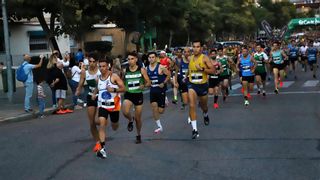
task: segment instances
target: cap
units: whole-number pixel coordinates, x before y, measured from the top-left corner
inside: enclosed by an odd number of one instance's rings
[[[166,52],[162,50],[162,51],[159,52],[162,54],[164,54],[162,53],[166,54]]]

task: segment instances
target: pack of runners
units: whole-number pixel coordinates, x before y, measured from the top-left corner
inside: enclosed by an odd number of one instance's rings
[[[199,131],[197,125],[199,118],[196,112],[197,107],[201,107],[203,122],[206,126],[210,124],[208,101],[208,96],[213,96],[213,108],[219,108],[218,99],[220,95],[225,102],[230,93],[231,85],[231,79],[239,75],[244,99],[244,105],[248,107],[255,82],[257,86],[257,93],[266,98],[266,83],[268,74],[272,73],[274,78],[274,93],[278,94],[283,84],[283,80],[291,67],[296,80],[297,77],[296,69],[299,61],[303,66],[303,70],[306,71],[308,64],[313,72],[313,78],[316,78],[317,60],[320,52],[310,43],[309,47],[301,46],[300,49],[293,40],[288,46],[281,46],[281,42],[273,42],[272,48],[259,43],[252,47],[245,46],[239,47],[221,47],[204,52],[201,40],[194,40],[191,47],[175,49],[174,56],[170,58],[162,50],[159,58],[156,52],[149,52],[147,56],[149,65],[145,67],[138,62],[138,54],[134,52],[127,54],[128,66],[124,68],[122,77],[110,71],[110,60],[93,53],[89,55],[89,65],[87,70],[82,72],[76,94],[80,94],[82,87],[87,83],[87,112],[92,136],[95,142],[94,151],[99,158],[107,158],[106,133],[106,127],[110,118],[112,130],[117,130],[119,126],[120,110],[128,122],[127,129],[130,133],[136,127],[136,139],[135,143],[139,144],[143,141],[141,136],[142,116],[145,90],[149,88],[150,104],[155,125],[154,133],[158,134],[164,131],[161,121],[167,102],[167,91],[171,83],[173,91],[173,104],[178,104],[178,95],[180,95],[182,111],[188,107],[189,112],[186,120],[191,126],[191,138],[196,140],[199,136]]]

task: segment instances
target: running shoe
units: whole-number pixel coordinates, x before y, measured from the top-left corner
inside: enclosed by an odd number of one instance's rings
[[[209,117],[210,116],[204,116],[204,123],[206,126],[209,125],[210,122]]]
[[[283,88],[283,82],[281,80],[279,84],[281,88],[282,86]]]
[[[101,144],[98,142],[97,142],[94,147],[93,150],[93,152],[97,152],[102,149]]]
[[[129,122],[127,126],[127,130],[130,132],[133,131],[133,125],[134,119],[133,117],[132,121]]]
[[[172,100],[172,101],[173,104],[177,104],[178,101],[176,100]]]
[[[73,110],[67,109],[63,110],[67,113],[73,113]]]
[[[224,95],[223,98],[223,102],[225,102],[226,101],[226,97],[228,96]]]
[[[250,104],[248,100],[245,100],[244,103],[245,106],[248,106]]]
[[[199,135],[198,131],[194,130],[192,132],[192,139],[195,139],[199,137]]]
[[[98,150],[96,154],[97,156],[98,157],[102,159],[105,159],[107,157],[107,153],[105,149],[106,148],[103,148],[99,150],[99,152]]]
[[[280,92],[278,91],[280,90],[276,89],[273,91],[277,94]]]
[[[188,122],[187,120],[188,124],[191,124],[191,119],[192,118],[188,117]]]
[[[66,114],[67,112],[61,109],[57,111],[56,110],[56,114]]]
[[[142,140],[141,142],[141,135],[137,136],[136,135],[136,139],[135,143],[137,144],[141,144]]]
[[[185,110],[185,105],[183,103],[180,108],[180,110]]]
[[[262,94],[264,95],[262,96],[266,96],[266,92],[264,90]]]
[[[154,130],[155,135],[156,134],[161,134],[159,133],[163,132],[163,128],[162,127],[158,127],[158,128]]]
[[[316,79],[316,75],[313,75],[313,78]]]
[[[261,93],[260,89],[259,91],[258,89],[257,94],[260,95]]]
[[[214,103],[213,107],[216,109],[220,108],[219,107],[218,103]]]

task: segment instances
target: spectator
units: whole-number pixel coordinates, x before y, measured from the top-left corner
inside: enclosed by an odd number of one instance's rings
[[[80,79],[80,77],[82,70],[85,71],[85,67],[83,63],[81,61],[80,63],[76,62],[75,63],[71,70],[72,77],[71,78],[69,81],[69,85],[71,88],[73,95],[73,99],[72,97],[74,109],[81,109],[81,106],[77,105],[77,102],[83,102],[82,100],[80,101],[80,99],[78,100],[79,97],[75,95],[76,90],[78,86]]]
[[[76,62],[80,63],[78,62],[83,62],[84,58],[84,53],[83,55],[82,49],[79,49],[75,56],[75,57]]]
[[[46,96],[44,92],[43,86],[45,81],[44,78],[38,78],[37,83],[37,99],[39,107],[39,116],[40,118],[44,118],[45,101],[45,98]]]
[[[33,111],[31,108],[30,101],[31,96],[32,98],[34,82],[33,81],[33,74],[32,69],[39,68],[43,65],[42,64],[44,56],[42,55],[40,55],[40,60],[38,64],[34,65],[35,64],[30,64],[31,58],[28,54],[24,54],[23,56],[24,60],[25,61],[21,64],[25,66],[23,68],[28,77],[26,81],[24,83],[25,90],[26,94],[25,95],[24,106],[25,112],[27,112],[28,113]]]
[[[86,68],[87,69],[89,65],[89,56],[88,58],[89,54],[89,53],[86,52],[84,56],[84,58],[83,62]]]
[[[53,76],[53,80],[51,84],[50,83],[50,87],[54,88],[56,93],[56,97],[58,101],[58,111],[56,111],[57,114],[61,114],[70,113],[74,111],[67,109],[65,109],[65,106],[66,92],[68,88],[67,86],[68,86],[66,78],[62,70],[63,68],[63,64],[61,63],[57,63],[56,68],[57,66],[57,70],[55,70]]]
[[[114,58],[116,59],[113,59],[111,71],[116,74],[121,78],[122,78],[123,73],[121,67],[120,59],[118,58]]]
[[[50,86],[54,80],[54,77],[56,73],[56,71],[60,71],[59,70],[56,66],[58,59],[57,61],[57,56],[53,54],[49,57],[49,60],[47,66],[47,78],[46,80],[49,85],[51,89],[52,95],[52,100],[53,108],[57,108],[57,106],[56,93],[54,88]]]

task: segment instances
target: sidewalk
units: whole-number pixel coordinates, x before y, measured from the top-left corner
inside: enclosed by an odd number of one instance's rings
[[[9,103],[7,96],[7,93],[4,93],[3,90],[0,90],[0,123],[4,122],[8,122],[26,120],[36,118],[38,117],[38,111],[39,113],[37,101],[36,99],[37,95],[36,90],[37,92],[36,85],[35,84],[33,95],[31,99],[31,106],[34,111],[32,112],[34,113],[26,113],[24,110],[24,101],[25,91],[23,87],[17,87],[16,92],[14,92],[13,97],[13,102]],[[46,98],[46,104],[45,115],[51,114],[54,110],[52,107],[51,92],[50,88],[46,85],[45,84],[44,89],[45,93],[47,97]],[[69,90],[67,94],[66,106],[67,105],[71,106],[70,105],[72,101],[72,94],[70,90]]]

